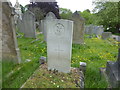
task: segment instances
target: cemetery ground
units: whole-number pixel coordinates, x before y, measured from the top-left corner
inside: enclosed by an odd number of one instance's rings
[[[38,72],[38,74],[45,73],[46,79],[41,78],[37,77],[35,78],[34,83],[39,83],[39,85],[45,85],[46,89],[47,87],[56,88],[63,88],[68,87],[67,83],[70,84],[69,86],[74,87],[75,87],[75,82],[71,82],[73,81],[71,77],[71,79],[67,81],[65,80],[61,81],[63,77],[63,74],[57,75],[60,77],[56,77],[54,74],[50,74],[46,72],[48,71],[43,71],[38,69],[40,65],[39,62],[39,58],[42,56],[47,56],[46,43],[47,42],[43,42],[43,36],[42,34],[38,34],[37,36],[37,40],[23,37],[23,34],[21,33],[18,34],[22,36],[18,38],[18,43],[20,50],[22,61],[22,63],[18,65],[17,63],[17,65],[10,62],[3,62],[2,66],[3,66],[2,70],[3,74],[3,88],[20,88],[33,73],[37,70]],[[104,78],[101,78],[99,69],[102,67],[106,67],[106,62],[109,61],[116,61],[118,53],[118,42],[111,39],[104,40],[93,37],[94,38],[87,38],[90,36],[86,35],[85,36],[85,43],[86,44],[82,45],[73,44],[72,49],[72,53],[71,66],[74,67],[80,67],[79,62],[85,62],[87,63],[87,67],[85,75],[85,88],[106,88],[108,87],[108,83],[106,82]],[[64,73],[65,78],[69,77],[70,79],[69,74],[65,74]],[[49,81],[47,83],[47,79],[54,83],[49,83]],[[29,87],[32,86],[32,82],[31,85],[29,82]],[[39,81],[41,82],[38,82],[38,78],[39,78]],[[54,75],[54,79],[53,77]]]

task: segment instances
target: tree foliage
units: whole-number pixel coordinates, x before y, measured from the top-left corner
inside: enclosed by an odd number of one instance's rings
[[[72,15],[72,11],[69,9],[63,8],[58,9],[60,10],[60,15],[62,19],[70,19],[70,18]]]
[[[48,12],[53,12],[58,19],[60,18],[59,13],[59,8],[57,4],[57,2],[33,2],[35,3],[32,2],[31,4],[27,5],[29,10],[33,12],[35,15],[38,21],[39,20],[40,20],[44,18]]]
[[[109,29],[108,30],[114,33],[120,33],[120,29],[119,31],[120,27],[120,17],[119,19],[120,11],[120,2],[107,2],[103,1],[105,2],[93,2],[96,7],[93,9],[95,10],[93,10],[97,18],[95,19],[97,19],[97,23],[100,24],[104,25],[105,29],[107,30],[108,27]]]

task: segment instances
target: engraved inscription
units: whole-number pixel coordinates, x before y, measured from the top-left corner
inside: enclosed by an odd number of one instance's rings
[[[60,36],[61,35],[64,33],[64,25],[60,24],[62,23],[57,23],[55,26],[55,34]]]

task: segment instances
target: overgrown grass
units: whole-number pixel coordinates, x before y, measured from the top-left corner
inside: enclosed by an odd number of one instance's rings
[[[107,88],[107,84],[108,85],[104,78],[101,78],[99,68],[103,67],[107,67],[106,66],[107,61],[115,61],[117,60],[118,48],[118,42],[115,41],[111,39],[107,40],[97,39],[99,38],[95,38],[89,39],[91,38],[85,38],[85,43],[87,44],[83,45],[77,45],[73,44],[72,65],[74,67],[79,67],[79,62],[86,62],[87,64],[87,68],[85,76],[85,87],[88,88]]]
[[[18,38],[18,43],[20,50],[22,61],[23,62],[19,65],[14,64],[11,62],[3,62],[3,76],[2,74],[3,78],[3,88],[20,88],[25,81],[31,76],[34,71],[38,68],[39,64],[39,58],[42,56],[46,56],[46,43],[41,42],[43,41],[43,35],[36,36],[38,37],[36,38],[40,40],[38,40],[34,42],[32,42],[36,39],[24,38],[22,33],[19,34],[23,36],[20,38]],[[30,62],[26,62],[26,59],[32,60]]]
[[[99,71],[100,66],[101,67],[106,67],[106,62],[109,61],[115,61],[117,57],[118,51],[118,42],[114,42],[113,40],[103,40],[95,38],[87,38],[85,35],[85,45],[79,45],[73,44],[72,51],[72,59],[71,61],[72,67],[79,67],[79,62],[86,62],[87,64],[87,70],[85,76],[85,87],[88,88],[107,88],[107,84],[104,79],[101,79]],[[46,44],[47,43],[43,42],[43,34],[42,36],[41,34],[37,36],[38,41],[32,42],[36,39],[24,38],[23,36],[20,38],[18,38],[18,44],[19,46],[22,59],[22,63],[20,65],[10,64],[12,63],[3,62],[3,79],[4,77],[3,84],[3,88],[20,88],[24,83],[33,73],[38,67],[39,65],[39,58],[42,56],[47,56]],[[26,59],[30,59],[31,60],[30,62],[26,62]],[[12,72],[13,70],[13,73],[9,73]],[[20,35],[22,35],[21,33]]]

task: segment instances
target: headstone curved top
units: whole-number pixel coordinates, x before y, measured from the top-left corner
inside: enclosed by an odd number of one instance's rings
[[[72,15],[72,18],[80,19],[81,21],[85,21],[85,20],[82,16],[81,18],[80,12],[79,14],[77,10],[76,13],[75,11]]]
[[[76,44],[84,44],[84,29],[85,19],[84,18],[80,16],[80,14],[76,11],[77,12],[73,13],[71,20],[74,21],[74,25],[73,36],[73,43]]]
[[[53,12],[49,12],[49,14],[48,12],[45,19],[57,19],[57,18]]]
[[[36,26],[34,22],[35,22],[35,16],[31,11],[27,10],[24,14],[23,17],[24,29],[24,33],[25,37],[34,38],[36,38]]]

